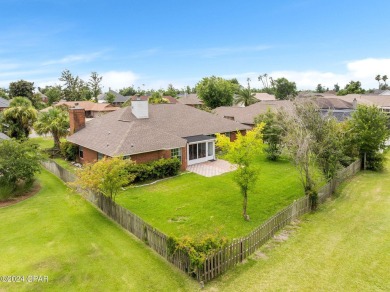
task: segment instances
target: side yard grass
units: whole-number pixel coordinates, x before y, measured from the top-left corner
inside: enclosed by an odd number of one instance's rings
[[[343,185],[339,190],[337,198],[322,206],[318,212],[305,216],[296,230],[290,234],[290,238],[283,243],[272,242],[263,248],[245,264],[238,266],[207,286],[207,290],[214,291],[344,291],[389,291],[390,287],[389,267],[390,266],[390,164],[387,161],[387,169],[383,173],[363,172]]]
[[[276,162],[269,162],[262,156],[257,158],[257,163],[260,168],[260,176],[255,190],[249,194],[248,205],[248,213],[252,219],[248,222],[244,221],[242,215],[242,196],[233,178],[233,173],[212,177],[205,177],[192,173],[186,174],[147,186],[135,188],[130,188],[118,195],[116,201],[133,212],[158,229],[169,235],[195,237],[207,234],[216,234],[230,238],[236,238],[245,235],[280,210],[290,204],[296,199],[304,195],[297,171],[289,161],[283,160]]]
[[[0,291],[40,291],[44,290],[63,291],[167,291],[194,290],[198,289],[198,284],[176,269],[140,242],[109,220],[77,194],[73,192],[53,175],[44,170],[38,176],[42,189],[37,195],[15,205],[0,209],[1,230],[0,235],[1,250],[0,271],[0,276],[11,275],[44,275],[49,277],[49,283],[0,283]]]

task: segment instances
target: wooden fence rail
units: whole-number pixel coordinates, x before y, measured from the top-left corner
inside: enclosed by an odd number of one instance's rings
[[[159,254],[181,270],[196,277],[199,281],[208,282],[244,260],[275,235],[276,231],[277,232],[297,218],[310,211],[310,201],[307,196],[300,198],[270,218],[261,225],[242,238],[235,239],[228,245],[208,255],[201,268],[196,269],[191,266],[188,254],[180,251],[172,255],[168,253],[167,241],[168,236],[156,229],[122,206],[118,205],[109,198],[101,194],[97,194],[92,192],[84,192],[84,197],[89,201],[95,205],[105,214],[148,245]],[[319,190],[318,203],[320,204],[326,201],[332,194],[341,182],[357,173],[361,168],[361,161],[358,160],[353,163],[339,172],[336,178],[331,181]],[[45,168],[61,179],[66,182],[73,182],[76,176],[53,161],[47,161],[42,163]]]

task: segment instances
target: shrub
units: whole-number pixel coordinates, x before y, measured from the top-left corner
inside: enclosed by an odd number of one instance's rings
[[[162,159],[147,163],[143,164],[128,164],[127,168],[128,173],[135,176],[134,182],[142,182],[150,180],[163,178],[171,176],[177,175],[180,169],[181,164],[178,158],[172,158],[170,159]]]
[[[77,158],[76,157],[78,151],[78,147],[74,144],[71,143],[67,141],[60,144],[62,145],[60,146],[61,150],[61,155],[69,161],[73,161]]]

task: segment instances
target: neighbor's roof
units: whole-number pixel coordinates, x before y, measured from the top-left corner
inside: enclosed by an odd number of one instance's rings
[[[0,133],[0,140],[8,140],[11,138],[9,137],[5,134],[1,132]]]
[[[164,96],[162,97],[166,99],[170,102],[168,103],[174,104],[178,103],[178,100],[175,98],[171,96]]]
[[[213,112],[217,115],[223,117],[230,119],[232,118],[236,121],[244,124],[253,125],[255,117],[256,117],[260,114],[266,113],[268,109],[273,110],[279,109],[283,109],[289,112],[293,110],[293,103],[288,100],[277,100],[273,101],[266,101],[258,102],[249,106],[245,107],[227,107],[225,106],[216,108]]]
[[[203,103],[203,101],[198,98],[197,94],[187,94],[178,98],[177,101],[179,103],[187,105],[202,105]]]
[[[7,100],[3,98],[0,97],[0,108],[8,108],[9,106],[9,102],[10,104],[9,100]]]
[[[255,93],[255,98],[261,101],[263,101],[276,100],[275,96],[267,93]]]
[[[319,97],[313,99],[320,109],[343,110],[342,109],[354,110],[353,109],[353,103],[337,98],[329,98]]]
[[[95,111],[99,112],[114,111],[118,109],[117,107],[113,107],[113,106],[107,103],[96,103],[89,101],[61,101],[54,105],[55,106],[67,105],[65,106],[69,107],[67,108],[76,106],[77,103],[79,107],[86,109],[84,110],[86,111]]]
[[[129,98],[128,96],[124,96],[110,89],[109,89],[108,93],[114,94],[113,95],[115,96],[114,103],[122,103],[126,102]],[[107,93],[101,93],[103,94],[99,94],[97,97],[98,100],[106,100],[106,95]]]
[[[145,119],[138,119],[131,113],[131,107],[123,108],[88,122],[85,127],[69,137],[68,140],[73,143],[93,150],[109,156],[124,155],[131,155],[165,149],[170,149],[184,147],[187,142],[183,137],[188,137],[200,135],[209,135],[217,133],[231,132],[250,128],[237,122],[227,120],[204,111],[194,108],[179,104],[149,104],[149,118]]]

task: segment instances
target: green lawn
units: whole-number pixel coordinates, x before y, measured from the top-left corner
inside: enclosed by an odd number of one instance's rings
[[[1,254],[0,259],[0,276],[11,275],[44,275],[49,277],[49,283],[6,283],[0,282],[0,291],[147,291],[167,291],[194,290],[198,289],[198,284],[176,269],[155,253],[108,219],[78,195],[69,190],[60,180],[44,170],[38,177],[42,187],[41,191],[33,197],[14,205],[0,209],[0,220],[1,224],[0,241]]]
[[[277,244],[272,248],[265,247],[261,249],[265,256],[252,257],[246,264],[238,266],[207,286],[210,291],[390,291],[390,163],[387,163],[387,169],[384,173],[365,172],[361,173],[344,185],[338,198],[322,206],[319,212],[305,217],[299,227],[292,233],[287,241]]]
[[[303,196],[303,190],[297,172],[290,162],[283,160],[276,162],[268,162],[262,155],[257,161],[260,168],[260,176],[254,192],[249,194],[248,205],[248,213],[252,221],[247,222],[242,219],[242,197],[236,184],[233,180],[233,173],[226,174],[209,178],[192,173],[186,174],[148,186],[129,189],[117,196],[117,202],[135,213],[158,229],[170,235],[182,236],[187,235],[195,237],[203,234],[218,233],[222,236],[232,238],[244,236],[271,216],[288,205],[295,199]]]

